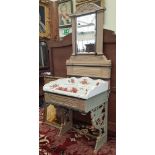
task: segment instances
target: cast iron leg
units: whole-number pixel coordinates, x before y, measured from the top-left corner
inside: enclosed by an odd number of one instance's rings
[[[97,151],[101,148],[103,144],[107,142],[107,124],[108,108],[107,110],[108,106],[108,102],[106,102],[97,107],[92,110],[91,113],[92,124],[94,127],[94,128],[99,130],[99,134],[96,140],[96,144],[95,147],[94,152],[97,153]]]
[[[61,125],[59,135],[62,135],[63,134],[72,128],[72,110],[71,109],[61,108]]]

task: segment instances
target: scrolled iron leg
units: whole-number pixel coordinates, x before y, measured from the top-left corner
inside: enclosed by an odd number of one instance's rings
[[[72,120],[72,110],[70,109],[62,108],[61,111],[61,125],[60,129],[59,136],[63,134],[72,128],[72,123],[73,125]]]
[[[107,135],[101,135],[103,136],[98,136],[96,141],[95,150],[94,148],[94,153],[97,153],[98,151],[103,145],[104,144],[107,142]]]
[[[102,146],[104,144],[107,142],[107,120],[108,108],[107,110],[108,103],[106,102],[97,107],[92,110],[91,113],[92,124],[94,128],[99,130],[99,135],[97,137],[94,151],[96,154],[97,152]]]

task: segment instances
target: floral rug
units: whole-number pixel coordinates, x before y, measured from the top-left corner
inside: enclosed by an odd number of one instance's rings
[[[40,121],[39,140],[39,155],[95,155],[95,152],[94,154],[93,149],[95,145],[95,141],[90,138],[79,134],[73,130],[69,131],[62,136],[58,136],[58,129],[49,125],[45,124],[42,120],[43,120],[43,108],[40,108]],[[108,141],[107,144],[103,145],[101,149],[98,151],[97,155],[115,155],[116,153],[116,141],[114,137],[108,137]]]

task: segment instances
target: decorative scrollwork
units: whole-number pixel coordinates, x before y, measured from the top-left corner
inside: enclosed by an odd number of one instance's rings
[[[99,130],[100,134],[100,135],[104,134],[104,124],[105,120],[104,122],[105,116],[105,104],[103,104],[93,109],[91,112],[92,125],[97,129]]]
[[[93,3],[86,3],[82,5],[78,7],[77,8],[77,12],[91,11],[95,11],[94,12],[101,9],[100,7]]]
[[[76,16],[89,13],[95,12],[100,10],[104,10],[106,9],[99,6],[94,3],[84,3],[83,5],[79,5],[77,8],[75,13],[70,16]]]

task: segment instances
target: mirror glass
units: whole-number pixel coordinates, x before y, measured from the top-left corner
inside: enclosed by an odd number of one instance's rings
[[[96,36],[96,14],[94,13],[92,14],[90,14],[82,16],[77,17],[76,25],[77,27],[77,36],[76,34],[77,42],[76,40],[77,48],[77,53],[80,54],[94,53],[95,52]]]

